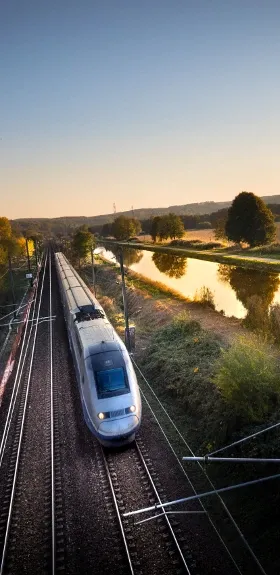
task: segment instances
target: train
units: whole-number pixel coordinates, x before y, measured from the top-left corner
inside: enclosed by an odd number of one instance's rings
[[[142,409],[140,392],[136,376],[130,356],[124,343],[118,335],[109,321],[103,308],[77,272],[61,252],[55,252],[55,261],[65,320],[79,388],[84,418],[87,425],[94,436],[106,447],[118,447],[132,442],[141,423]]]

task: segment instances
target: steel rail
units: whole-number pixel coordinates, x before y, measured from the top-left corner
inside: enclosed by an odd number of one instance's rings
[[[50,393],[51,415],[51,511],[52,533],[52,547],[51,551],[52,563],[52,574],[54,575],[56,570],[56,541],[55,518],[55,477],[54,454],[54,409],[53,386],[53,322],[50,320],[49,325],[50,356]],[[51,252],[49,252],[49,316],[52,317],[52,285],[51,262]]]
[[[178,551],[182,562],[188,575],[191,575],[191,573],[185,559],[181,549],[178,541],[166,512],[164,508],[161,508],[162,512],[161,515],[163,514],[171,534],[176,547]],[[158,492],[146,463],[140,447],[137,441],[135,441],[136,448],[141,461],[144,468],[149,479],[151,485],[160,505],[162,505],[162,502]]]
[[[132,575],[134,575],[134,572],[132,563],[125,534],[124,530],[120,513],[118,507],[118,505],[113,485],[108,465],[104,452],[103,447],[102,450],[102,454],[105,467],[110,487],[118,519],[124,544],[127,557],[130,569]]]
[[[30,306],[27,311],[27,316],[23,339],[21,347],[20,356],[18,362],[16,374],[9,406],[8,413],[6,419],[4,430],[2,435],[0,447],[0,467],[1,469],[6,444],[14,411],[19,390],[23,371],[25,364],[26,359],[32,333],[32,327],[30,327],[28,338],[25,346],[25,342],[29,323],[29,317],[31,310],[31,301]],[[33,300],[34,303],[32,315],[32,323],[35,316],[37,299],[38,295],[38,284],[37,282],[35,296]],[[44,270],[46,266],[46,259],[45,261]]]
[[[8,516],[6,527],[4,543],[1,560],[0,575],[3,575],[5,562],[7,551],[8,541],[11,523],[12,513],[15,494],[16,488],[16,483],[17,479],[22,442],[25,419],[26,419],[27,405],[29,394],[30,384],[32,372],[34,355],[36,342],[37,338],[37,332],[40,312],[42,299],[46,268],[46,262],[45,264],[41,286],[38,308],[37,313],[37,322],[35,328],[33,343],[31,354],[27,385],[25,399],[21,424],[17,455],[14,473],[13,482],[10,500]]]

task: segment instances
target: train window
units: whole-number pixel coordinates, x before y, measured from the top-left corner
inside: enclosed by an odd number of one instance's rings
[[[122,367],[117,368],[99,371],[95,372],[97,387],[98,397],[105,397],[115,395],[119,395],[123,393],[127,393],[129,390],[124,373],[124,371]]]

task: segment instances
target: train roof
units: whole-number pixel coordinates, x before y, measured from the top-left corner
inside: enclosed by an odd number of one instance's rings
[[[64,288],[69,306],[70,311],[76,316],[75,326],[79,333],[84,352],[85,357],[99,353],[102,351],[126,350],[124,343],[119,337],[110,323],[102,307],[81,278],[61,252],[57,252],[55,255],[58,263],[62,284]],[[99,312],[94,319],[91,319],[91,310],[94,312]],[[83,309],[88,318],[84,320]],[[78,313],[81,309],[81,314]]]

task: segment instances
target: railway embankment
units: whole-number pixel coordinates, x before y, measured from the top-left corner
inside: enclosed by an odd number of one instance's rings
[[[136,327],[136,342],[135,359],[145,378],[138,377],[159,418],[158,405],[152,394],[155,393],[196,455],[204,455],[243,437],[252,434],[279,421],[279,390],[275,382],[275,370],[278,366],[278,355],[273,348],[251,336],[238,319],[225,317],[209,308],[174,297],[128,269],[126,274],[129,314]],[[232,514],[269,573],[279,573],[279,560],[277,556],[277,539],[279,535],[279,524],[277,510],[279,499],[277,481],[266,484],[233,492],[224,498]],[[122,333],[124,325],[123,321],[121,287],[118,268],[103,262],[97,269],[97,295],[114,325]],[[207,466],[207,472],[217,488],[279,472],[279,464],[216,464]],[[278,457],[278,435],[276,429],[226,451],[223,455],[241,457]],[[225,372],[229,381],[245,382],[241,389],[240,400],[234,402],[231,395],[227,397],[215,383],[215,376],[218,369]],[[168,427],[168,436],[181,456],[188,454],[186,445],[172,426]],[[256,369],[256,400],[249,402],[246,393],[246,380],[249,387],[252,369]],[[226,366],[218,363],[227,351],[231,350],[232,371],[226,372]],[[187,468],[197,485],[206,488],[201,482],[194,463],[190,463]],[[238,364],[242,373],[238,373]],[[267,372],[270,378],[265,379]]]

